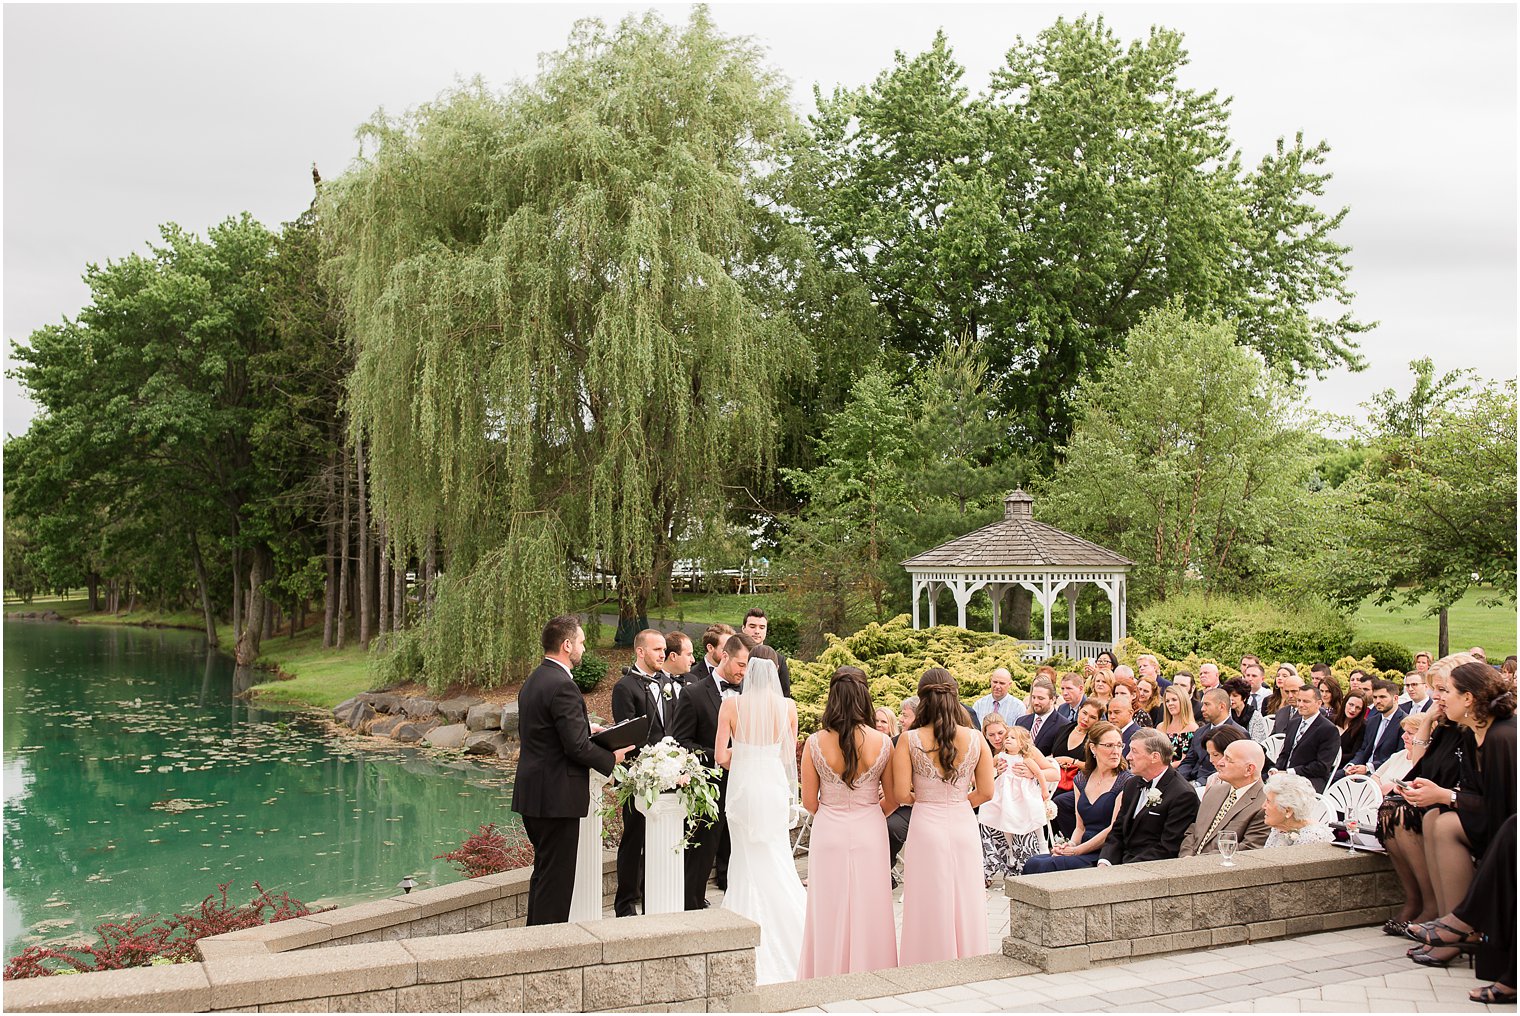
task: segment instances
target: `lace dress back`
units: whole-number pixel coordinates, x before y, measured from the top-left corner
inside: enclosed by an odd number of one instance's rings
[[[846,783],[841,774],[834,772],[827,763],[816,733],[808,738],[807,744],[809,753],[820,779],[819,798],[824,807],[839,809],[866,808],[880,809],[880,785],[881,775],[891,757],[890,738],[876,731],[880,740],[873,743],[871,738],[866,738],[865,751],[875,746],[878,750],[878,758],[857,777],[853,788]]]
[[[982,738],[973,736],[964,758],[959,762],[948,780],[941,774],[936,756],[924,751],[918,728],[907,732],[915,803],[946,803],[956,801],[965,802],[970,788],[971,778],[980,755]]]

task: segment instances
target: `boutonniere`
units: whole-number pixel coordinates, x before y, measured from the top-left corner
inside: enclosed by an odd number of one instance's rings
[[[673,683],[667,683],[662,686],[662,693],[665,700],[669,701],[673,699],[675,695]]]
[[[1162,800],[1162,792],[1157,788],[1151,788],[1148,792],[1146,798],[1146,805],[1153,808],[1159,805]]]

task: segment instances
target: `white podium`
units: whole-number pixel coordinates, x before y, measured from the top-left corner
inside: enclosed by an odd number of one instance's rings
[[[603,861],[601,805],[602,793],[608,779],[594,770],[589,773],[589,787],[590,801],[587,815],[580,820],[574,888],[569,920],[573,922],[593,921],[603,918]]]
[[[661,793],[652,807],[646,807],[642,799],[635,799],[636,808],[645,816],[646,840],[644,853],[645,871],[644,912],[648,914],[678,913],[684,910],[684,852],[678,848],[683,839],[686,814],[675,793]]]

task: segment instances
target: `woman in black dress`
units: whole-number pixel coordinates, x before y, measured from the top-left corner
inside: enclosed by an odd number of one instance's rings
[[[1410,787],[1400,793],[1416,806],[1447,805],[1448,811],[1427,813],[1424,822],[1426,856],[1439,908],[1447,916],[1439,921],[1409,925],[1405,934],[1429,947],[1428,952],[1412,957],[1423,965],[1446,965],[1459,954],[1459,947],[1476,946],[1481,937],[1450,914],[1467,897],[1475,871],[1472,857],[1482,858],[1494,836],[1516,809],[1516,746],[1515,699],[1497,670],[1480,661],[1461,664],[1436,679],[1447,717],[1471,732],[1476,747],[1473,771],[1464,767],[1461,783],[1441,784],[1422,774],[1409,781]],[[1478,976],[1501,977],[1494,962],[1488,962]]]

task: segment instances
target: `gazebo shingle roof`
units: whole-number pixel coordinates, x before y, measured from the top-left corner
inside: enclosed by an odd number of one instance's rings
[[[1096,544],[1032,519],[1031,512],[1032,497],[1020,490],[1009,495],[1005,502],[1005,518],[935,547],[902,562],[907,568],[1018,568],[1023,567],[1120,568],[1133,566],[1134,562]]]

